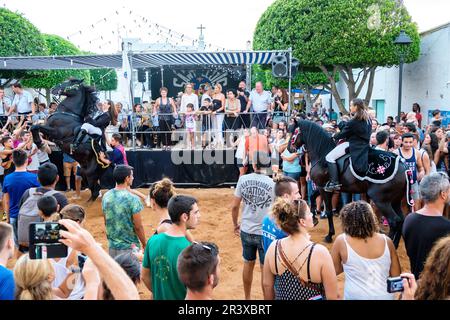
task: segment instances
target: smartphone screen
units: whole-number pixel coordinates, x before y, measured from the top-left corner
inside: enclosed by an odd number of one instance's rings
[[[56,222],[40,222],[38,223],[31,223],[29,229],[29,233],[30,245],[29,250],[30,258],[33,259],[61,258],[67,256],[67,246],[59,242],[60,238],[60,230],[65,229],[63,226]]]

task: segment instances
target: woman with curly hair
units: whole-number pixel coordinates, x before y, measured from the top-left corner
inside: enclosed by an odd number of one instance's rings
[[[314,300],[323,299],[334,300],[338,298],[337,287],[337,280],[331,256],[326,247],[311,241],[307,230],[314,227],[312,214],[305,200],[297,200],[293,202],[279,197],[272,207],[272,214],[278,226],[287,233],[288,237],[272,242],[265,256],[263,275],[264,296],[265,300]]]
[[[417,283],[413,274],[407,273],[402,274],[404,290],[402,294],[402,300],[450,300],[450,235],[437,241],[427,259],[423,270]]]
[[[388,277],[394,277],[400,275],[401,269],[398,257],[394,246],[392,240],[379,232],[378,221],[370,205],[364,201],[358,201],[347,204],[341,211],[340,215],[344,233],[338,236],[333,246],[331,253],[337,276],[343,272],[345,273],[344,299],[349,300],[390,300],[394,299],[394,295],[388,293],[386,283]]]

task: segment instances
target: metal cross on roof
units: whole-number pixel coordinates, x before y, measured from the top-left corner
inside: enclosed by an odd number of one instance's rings
[[[207,28],[203,27],[202,23],[199,28],[198,26],[197,29],[200,29],[201,35],[203,35],[202,31]]]

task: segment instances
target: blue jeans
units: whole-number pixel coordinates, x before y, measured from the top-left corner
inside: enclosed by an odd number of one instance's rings
[[[262,236],[261,235],[249,234],[242,231],[241,230],[240,234],[243,250],[243,259],[247,262],[251,262],[256,260],[256,252],[258,252],[260,263],[262,266],[264,263],[265,254],[264,252]]]
[[[357,201],[361,200],[361,195],[359,194],[354,194],[346,193],[342,192],[341,194],[342,204],[345,205],[353,201]],[[353,195],[352,196],[352,197],[349,196]]]
[[[14,242],[16,247],[19,247],[18,236],[17,237],[18,223],[18,218],[14,218],[10,217],[10,223],[13,229],[14,237]]]

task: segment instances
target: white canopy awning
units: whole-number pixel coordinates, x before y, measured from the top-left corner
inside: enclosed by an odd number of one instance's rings
[[[133,68],[146,68],[166,66],[195,65],[232,65],[255,64],[269,64],[274,56],[282,54],[286,54],[290,51],[241,51],[219,52],[166,52],[130,52]],[[51,70],[74,69],[116,68],[122,68],[122,54],[97,55],[57,56],[43,56],[35,57],[31,56],[21,57],[0,57],[0,70]]]

